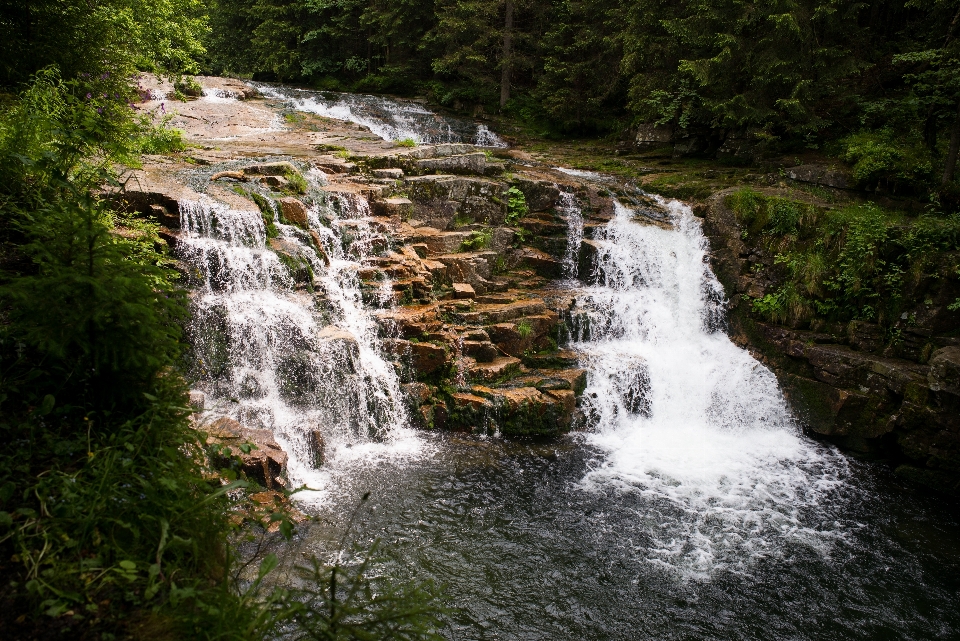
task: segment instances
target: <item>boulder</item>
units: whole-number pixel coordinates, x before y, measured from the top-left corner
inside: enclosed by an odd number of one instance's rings
[[[928,379],[931,390],[944,392],[960,396],[960,347],[945,347],[934,352],[929,361],[930,369],[928,375]]]
[[[430,343],[410,343],[410,355],[412,367],[422,374],[430,374],[440,369],[446,363],[447,357],[447,352],[443,347]]]
[[[227,446],[231,456],[239,459],[241,469],[246,476],[269,489],[285,486],[288,455],[280,448],[271,431],[247,428],[231,417],[222,417],[201,428],[208,435],[207,444],[219,443]],[[219,457],[212,462],[216,467],[227,467],[230,460]],[[244,451],[247,447],[240,446],[251,446],[248,451]]]
[[[553,182],[542,180],[533,180],[520,177],[513,180],[511,184],[519,189],[523,193],[528,209],[532,212],[538,212],[547,210],[554,206],[558,200],[560,195],[560,191],[557,185]]]
[[[290,223],[305,229],[309,228],[308,210],[305,204],[297,198],[291,197],[284,197],[278,199],[283,217]]]
[[[398,168],[384,168],[382,169],[373,169],[372,173],[375,177],[383,179],[401,180],[404,176],[403,170]]]
[[[806,164],[785,169],[786,177],[796,181],[840,189],[853,189],[854,181],[851,175],[846,171],[837,167],[814,164]]]
[[[374,201],[371,206],[375,215],[396,218],[400,220],[409,220],[413,213],[413,205],[412,201],[406,198],[398,197],[393,197],[382,200]]]
[[[645,123],[638,126],[637,133],[634,140],[634,145],[640,150],[646,150],[653,149],[669,145],[673,142],[674,137],[672,127],[668,126],[656,125],[652,123]]]
[[[417,160],[414,165],[417,170],[424,172],[437,172],[457,174],[465,174],[482,175],[486,173],[488,164],[486,159],[486,155],[482,152]]]

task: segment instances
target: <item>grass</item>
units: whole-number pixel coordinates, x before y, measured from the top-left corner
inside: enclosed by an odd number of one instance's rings
[[[417,142],[412,138],[406,138],[396,141],[396,145],[403,147],[412,148],[417,146]]]

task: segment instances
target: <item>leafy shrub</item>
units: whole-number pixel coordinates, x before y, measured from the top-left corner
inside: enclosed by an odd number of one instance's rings
[[[505,223],[509,226],[515,226],[521,218],[525,217],[529,212],[523,192],[519,189],[515,187],[510,187],[507,192],[508,199],[507,208],[507,214],[505,218]]]
[[[888,129],[877,132],[862,132],[849,136],[841,141],[844,160],[853,163],[853,175],[858,184],[874,187],[880,183],[887,183],[894,187],[899,183],[914,186],[921,185],[930,179],[933,169],[929,155],[922,147],[903,140],[898,140]]]
[[[188,76],[183,76],[174,81],[174,88],[175,92],[191,97],[198,97],[202,95],[203,89],[199,82],[195,78]]]
[[[484,229],[477,231],[473,231],[468,239],[462,242],[460,249],[462,251],[475,251],[487,248],[492,241],[492,229]]]
[[[417,142],[412,138],[406,138],[396,141],[396,145],[403,147],[412,148],[417,146]]]

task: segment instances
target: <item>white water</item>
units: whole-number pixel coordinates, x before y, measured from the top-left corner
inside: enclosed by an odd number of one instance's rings
[[[360,459],[369,463],[379,458],[416,455],[422,442],[408,426],[396,372],[382,356],[374,322],[362,301],[357,268],[383,241],[366,220],[366,202],[359,199],[312,208],[309,218],[329,259],[329,267],[317,253],[307,234],[297,228],[276,223],[287,249],[310,263],[316,295],[299,288],[275,252],[266,248],[266,231],[260,212],[234,210],[208,199],[181,205],[181,225],[185,235],[176,252],[187,265],[195,287],[190,333],[198,364],[199,387],[207,394],[205,418],[229,415],[248,427],[271,430],[289,456],[289,477],[295,487],[305,485],[323,492],[295,495],[309,500],[321,500],[339,471]],[[311,430],[319,430],[326,442],[327,464],[317,470],[308,438]],[[320,223],[321,212],[332,222],[329,228]]]
[[[560,215],[567,223],[567,243],[563,263],[564,278],[576,279],[578,275],[578,268],[579,253],[583,238],[584,230],[584,222],[580,205],[572,192],[560,191],[560,201],[557,206],[557,210]]]
[[[359,94],[326,94],[256,83],[257,89],[265,96],[288,101],[293,109],[326,117],[355,123],[369,128],[371,132],[386,140],[396,141],[409,139],[419,144],[454,143],[468,142],[481,147],[506,148],[507,144],[483,124],[479,125],[445,117],[432,112],[416,102],[394,100],[378,96]]]
[[[637,551],[650,561],[677,569],[686,577],[707,577],[717,568],[746,569],[755,559],[780,552],[787,541],[801,541],[823,550],[837,534],[831,524],[809,523],[805,513],[833,496],[843,477],[843,466],[831,452],[802,437],[793,421],[772,372],[730,341],[722,329],[724,292],[708,266],[705,240],[689,206],[667,202],[676,230],[636,222],[634,212],[616,202],[616,216],[603,231],[594,282],[578,300],[579,317],[588,319],[574,347],[581,352],[590,374],[585,411],[598,427],[586,439],[606,454],[581,482],[591,492],[611,488],[645,495],[651,510],[637,516],[639,526],[654,545]]]

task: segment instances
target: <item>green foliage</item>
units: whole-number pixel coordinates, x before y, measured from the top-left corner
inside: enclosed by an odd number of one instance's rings
[[[142,135],[137,142],[135,151],[144,154],[162,154],[185,151],[186,147],[182,137],[182,131],[168,127],[172,114],[164,117],[155,125],[144,122],[145,127]]]
[[[482,230],[473,231],[468,239],[463,241],[460,247],[460,251],[476,251],[488,248],[492,240],[493,234],[491,229],[486,228]]]
[[[834,320],[866,320],[888,325],[897,318],[910,282],[930,269],[944,253],[960,250],[960,216],[945,217],[925,215],[906,224],[903,217],[870,204],[824,209],[786,199],[765,196],[753,190],[743,189],[731,194],[726,201],[745,228],[744,239],[750,244],[754,243],[775,256],[773,276],[779,284],[774,290],[751,302],[753,311],[773,322],[807,320],[817,315]]]
[[[411,138],[406,138],[395,142],[398,146],[411,148],[418,146],[415,140]]]
[[[290,191],[297,194],[305,194],[308,189],[308,184],[305,178],[299,173],[291,173],[286,176],[289,186]]]
[[[182,76],[174,81],[174,90],[186,96],[194,97],[198,97],[202,95],[202,87],[198,81],[194,78],[189,76]]]
[[[206,31],[206,15],[202,0],[104,0],[96,2],[81,0],[33,0],[29,2],[6,2],[0,16],[4,36],[0,41],[0,86],[13,87],[26,82],[38,71],[52,65],[58,66],[65,78],[96,77],[106,74],[125,82],[140,68],[172,73],[193,72],[197,70],[196,58],[203,53],[201,39]]]
[[[933,167],[930,157],[922,147],[902,140],[896,140],[892,132],[888,130],[882,130],[878,132],[862,132],[849,136],[841,141],[844,150],[842,158],[853,164],[853,176],[859,184],[870,187],[874,187],[881,183],[895,187],[898,183],[911,185],[922,184],[931,178]]]
[[[523,192],[519,189],[515,187],[510,187],[507,192],[508,199],[507,206],[507,213],[505,219],[505,223],[509,226],[514,226],[518,224],[519,220],[527,215],[529,211]]]
[[[527,319],[521,319],[516,327],[517,331],[521,338],[525,339],[530,336],[533,330],[532,326]]]

